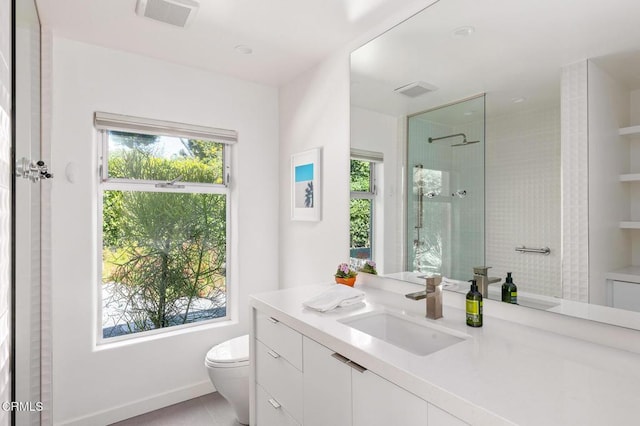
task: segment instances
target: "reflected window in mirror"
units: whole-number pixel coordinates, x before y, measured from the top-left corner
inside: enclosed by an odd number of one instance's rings
[[[358,269],[368,260],[375,260],[374,251],[376,236],[376,228],[375,224],[377,188],[376,172],[381,166],[381,153],[374,156],[360,156],[353,154],[350,163],[350,261],[352,267]]]

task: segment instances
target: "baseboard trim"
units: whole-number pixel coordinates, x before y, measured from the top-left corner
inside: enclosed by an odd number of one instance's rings
[[[210,381],[204,381],[191,385],[137,400],[133,402],[79,417],[54,423],[57,426],[78,426],[95,425],[99,424],[106,425],[120,421],[191,399],[216,391]]]

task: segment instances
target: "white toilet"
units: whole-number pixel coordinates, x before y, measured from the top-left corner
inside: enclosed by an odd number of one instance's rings
[[[218,392],[228,401],[235,412],[239,423],[249,425],[249,335],[243,335],[221,343],[211,348],[206,355],[205,364],[211,381]]]

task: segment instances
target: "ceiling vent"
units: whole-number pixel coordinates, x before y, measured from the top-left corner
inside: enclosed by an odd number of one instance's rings
[[[162,22],[181,27],[187,27],[193,19],[198,9],[199,4],[192,0],[137,0],[136,13],[139,15]]]
[[[418,81],[393,89],[397,93],[402,94],[408,97],[414,98],[424,94],[432,91],[437,90],[437,87],[422,81]]]

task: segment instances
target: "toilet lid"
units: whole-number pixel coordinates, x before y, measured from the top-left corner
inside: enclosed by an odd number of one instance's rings
[[[249,335],[243,335],[221,343],[211,348],[206,355],[206,364],[224,367],[232,367],[244,365],[248,365],[249,361]]]

